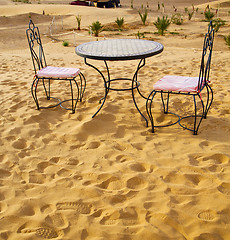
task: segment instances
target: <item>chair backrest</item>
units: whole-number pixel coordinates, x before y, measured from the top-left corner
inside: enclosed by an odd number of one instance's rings
[[[31,19],[29,23],[29,27],[26,31],[26,33],[30,49],[31,53],[32,60],[34,68],[35,73],[36,75],[37,71],[47,66],[43,49],[39,31],[38,27],[35,26],[32,20]]]
[[[214,35],[214,29],[212,23],[212,21],[210,21],[208,28],[208,32],[205,34],[203,46],[202,56],[200,69],[198,87],[198,91],[201,91],[209,81],[210,68],[211,64],[212,51],[213,47]]]

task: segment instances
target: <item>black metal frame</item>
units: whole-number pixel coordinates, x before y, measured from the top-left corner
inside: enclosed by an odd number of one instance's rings
[[[204,39],[201,63],[199,75],[198,86],[197,92],[178,92],[159,90],[153,90],[149,95],[146,102],[146,109],[151,123],[152,131],[153,133],[155,127],[166,127],[171,126],[177,123],[185,129],[192,131],[194,135],[197,135],[199,127],[203,119],[206,119],[209,110],[213,101],[213,90],[209,84],[209,80],[211,60],[213,44],[214,36],[214,30],[211,21],[208,27],[208,31],[205,35]],[[175,113],[168,111],[169,103],[169,98],[170,94],[177,94],[191,96],[193,97],[194,107],[194,115],[184,116],[182,117]],[[156,93],[160,93],[163,106],[164,114],[172,114],[178,117],[177,121],[170,124],[164,125],[154,125],[154,121],[152,111],[152,106],[153,100],[156,94]],[[181,121],[187,118],[194,118],[193,128],[188,128],[187,126],[183,125]],[[202,105],[202,114],[200,115],[197,114],[197,106],[196,97],[199,98]],[[206,89],[207,93],[207,100],[205,104],[201,96],[202,89]],[[166,104],[163,94],[167,94]],[[200,120],[197,119],[200,118]]]
[[[29,23],[29,27],[26,31],[27,38],[29,45],[31,53],[32,60],[35,73],[34,79],[32,83],[31,90],[32,96],[36,104],[38,110],[41,109],[51,108],[55,107],[59,105],[63,108],[68,110],[72,110],[72,113],[75,113],[76,106],[78,101],[82,101],[83,96],[86,86],[86,80],[83,74],[80,72],[78,76],[79,76],[80,84],[80,89],[79,87],[75,77],[69,78],[51,78],[43,77],[41,78],[37,76],[37,72],[42,69],[46,67],[47,67],[47,65],[43,48],[40,36],[39,28],[35,26],[32,20],[31,19]],[[65,81],[69,81],[71,94],[71,99],[69,99],[61,101],[60,99],[53,97],[51,97],[50,87],[51,83],[51,80]],[[46,96],[47,100],[54,99],[58,101],[58,103],[57,104],[46,107],[41,107],[38,100],[37,93],[37,88],[40,80],[42,81]],[[72,106],[71,108],[67,108],[61,105],[63,103],[68,101],[72,101]],[[74,98],[73,86],[72,81],[76,85],[77,93],[76,97]],[[47,91],[46,82],[48,83],[48,89]],[[38,47],[38,49],[34,48]]]
[[[129,89],[132,93],[132,96],[134,104],[136,108],[142,117],[145,121],[146,122],[146,126],[148,126],[148,121],[144,115],[142,113],[139,108],[135,99],[134,91],[136,88],[140,96],[146,99],[148,98],[144,96],[143,96],[140,91],[139,88],[140,84],[137,80],[137,76],[140,69],[144,66],[145,66],[145,58],[141,59],[138,64],[137,68],[132,78],[117,78],[111,79],[110,74],[110,73],[107,61],[105,59],[104,61],[107,74],[107,80],[106,77],[104,75],[98,68],[91,64],[87,62],[87,58],[86,57],[84,58],[85,64],[95,69],[101,76],[104,82],[105,92],[104,97],[102,97],[99,101],[99,103],[101,103],[101,105],[97,111],[92,117],[93,118],[97,115],[102,108],[106,100],[107,95],[110,90],[115,91],[129,91]],[[131,81],[131,87],[129,88],[120,88],[122,89],[113,88],[109,85],[114,81]]]

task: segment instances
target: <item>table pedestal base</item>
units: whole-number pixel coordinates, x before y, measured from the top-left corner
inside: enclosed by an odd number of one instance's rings
[[[97,111],[92,117],[93,118],[97,115],[102,108],[106,100],[106,98],[110,90],[113,91],[131,91],[134,104],[136,108],[142,117],[145,120],[147,128],[148,126],[148,122],[147,118],[143,115],[139,108],[135,99],[134,91],[136,88],[139,94],[142,98],[147,99],[140,91],[139,88],[140,84],[137,80],[138,71],[145,65],[145,59],[142,59],[140,60],[136,70],[132,78],[119,78],[111,79],[110,77],[110,73],[108,65],[106,61],[104,60],[105,65],[107,72],[108,77],[107,81],[104,75],[98,68],[87,62],[87,60],[85,57],[85,64],[95,69],[101,76],[104,82],[105,92],[104,97],[100,99],[99,103],[101,103],[101,105]],[[111,87],[111,83],[117,81],[131,81],[131,87],[127,88],[113,88]]]

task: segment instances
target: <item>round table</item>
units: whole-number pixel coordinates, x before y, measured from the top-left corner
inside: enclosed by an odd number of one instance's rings
[[[96,116],[96,114],[100,111],[104,104],[109,91],[109,90],[120,91],[124,91],[131,90],[132,92],[133,101],[138,111],[145,120],[148,126],[148,122],[144,115],[142,114],[137,105],[134,94],[134,89],[137,89],[138,93],[144,98],[145,98],[139,90],[140,83],[137,80],[138,71],[145,65],[145,59],[152,56],[159,54],[163,51],[163,45],[157,42],[153,41],[137,39],[111,39],[109,40],[104,40],[89,42],[84,43],[76,47],[75,52],[80,56],[84,58],[86,65],[90,66],[99,72],[104,81],[105,93],[104,97],[100,100],[103,100],[100,107],[96,113],[92,117]],[[129,61],[131,60],[140,60],[136,70],[134,74],[131,78],[119,78],[111,79],[108,65],[106,61]],[[104,75],[98,68],[91,64],[87,62],[87,59],[92,59],[97,60],[104,61],[107,72],[108,79],[106,79]],[[131,85],[130,88],[126,88],[120,89],[110,87],[111,82],[120,80],[125,81],[131,81]]]

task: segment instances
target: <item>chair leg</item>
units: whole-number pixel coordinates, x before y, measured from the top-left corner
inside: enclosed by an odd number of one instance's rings
[[[80,78],[80,85],[81,83],[80,88],[80,102],[82,102],[83,97],[86,87],[86,80],[84,75],[80,72],[79,76]]]
[[[40,109],[39,106],[38,99],[37,98],[37,94],[36,93],[39,80],[39,78],[35,77],[32,83],[31,88],[31,93],[36,105],[38,110]]]
[[[207,90],[207,101],[205,109],[204,117],[206,120],[208,112],[212,104],[213,100],[213,91],[211,87],[209,87],[211,86],[207,84],[206,86]],[[210,93],[211,95],[211,100],[210,97]]]
[[[194,123],[193,134],[196,135],[198,134],[198,130],[201,123],[205,115],[205,109],[203,101],[199,93],[198,96],[201,102],[202,106],[202,114],[199,116],[197,114],[197,108],[196,99],[196,95],[193,95],[194,105]],[[200,119],[197,123],[197,117],[201,117],[200,118]]]
[[[72,112],[74,115],[75,111],[74,106],[73,91],[72,84],[72,80],[69,80],[71,92],[71,96],[72,106]]]
[[[43,83],[43,85],[47,99],[48,100],[50,100],[50,79],[48,79],[48,92],[47,90],[44,79],[42,79]]]
[[[152,133],[154,133],[154,122],[152,114],[152,109],[151,111],[153,99],[156,94],[157,93],[153,90],[149,95],[147,98],[146,103],[146,108],[147,114],[149,118],[151,123]],[[152,94],[152,98],[151,96]]]
[[[164,112],[164,113],[168,113],[169,98],[169,91],[167,94],[166,104],[165,105],[164,95],[163,97],[163,92],[161,92],[161,98],[163,106]]]
[[[73,115],[75,112],[75,108],[76,110],[77,103],[80,97],[80,94],[79,87],[76,80],[74,79],[73,79],[71,80],[70,81],[71,94],[72,100],[72,111]],[[72,83],[72,81],[74,81],[77,88],[77,98],[75,99],[74,98]],[[75,102],[74,104],[74,99],[75,101]]]

